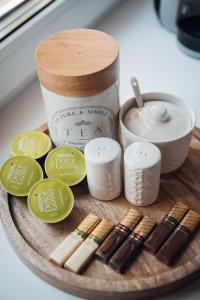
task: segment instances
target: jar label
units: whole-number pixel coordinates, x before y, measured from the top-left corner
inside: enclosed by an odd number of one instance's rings
[[[115,133],[115,123],[114,114],[112,110],[106,107],[100,106],[86,106],[84,107],[78,107],[63,109],[55,113],[52,118],[51,127],[51,132],[53,135],[53,140],[57,146],[65,145],[67,144],[78,148],[83,150],[86,144],[92,139],[104,136],[109,137],[113,137]]]

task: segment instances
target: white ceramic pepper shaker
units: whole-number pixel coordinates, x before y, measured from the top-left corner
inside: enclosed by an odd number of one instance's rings
[[[86,162],[87,175],[88,187],[91,194],[94,198],[101,200],[111,200],[117,197],[121,193],[122,183],[121,160],[121,148],[118,142],[110,138],[102,137],[91,140],[86,146],[84,151]]]
[[[161,162],[161,153],[158,147],[148,142],[137,142],[128,146],[125,151],[124,156],[124,169],[125,191],[125,195],[128,201],[132,204],[140,206],[146,206],[150,205],[156,201],[159,191],[160,178]]]

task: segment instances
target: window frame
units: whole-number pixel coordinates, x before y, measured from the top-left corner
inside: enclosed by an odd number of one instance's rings
[[[0,44],[0,107],[6,103],[11,99],[29,83],[35,78],[36,74],[34,55],[35,49],[37,45],[42,39],[51,34],[68,28],[79,27],[88,27],[106,12],[119,2],[120,0],[73,0],[56,0],[50,4],[4,40]]]
[[[1,28],[0,33],[0,41],[4,40],[6,38],[21,26],[26,23],[30,19],[39,12],[46,7],[52,3],[50,2],[57,1],[55,0],[33,0],[29,1],[25,0],[14,0],[19,2],[15,4],[15,7],[13,3],[8,2],[9,3],[1,8],[0,9]],[[9,9],[9,5],[10,3],[10,7]]]

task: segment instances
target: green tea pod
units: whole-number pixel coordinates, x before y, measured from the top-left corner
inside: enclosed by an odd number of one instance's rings
[[[74,199],[73,194],[70,188],[63,182],[57,179],[48,178],[38,182],[34,185],[29,193],[28,198],[28,205],[29,209],[33,216],[34,216],[39,220],[46,223],[55,223],[61,221],[67,217],[70,213],[73,207],[74,203]]]
[[[23,156],[13,156],[4,163],[1,169],[1,183],[5,190],[9,193],[16,196],[27,196],[32,186],[38,181],[42,179],[43,179],[43,172],[41,167],[38,162],[31,158]]]
[[[56,178],[61,180],[71,186],[75,185],[79,183],[83,180],[86,175],[86,169],[85,158],[82,152],[76,148],[69,146],[64,146],[62,147],[58,147],[50,151],[45,161],[45,169],[46,173],[49,178]]]
[[[51,140],[49,136],[46,134],[39,131],[27,131],[29,132],[24,132],[17,135],[16,135],[11,144],[11,151],[12,155],[16,155],[25,156],[36,159],[38,159],[42,157],[46,154],[48,153],[52,146]]]

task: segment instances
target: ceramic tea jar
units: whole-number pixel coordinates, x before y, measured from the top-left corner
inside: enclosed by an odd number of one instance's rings
[[[186,158],[192,136],[192,132],[195,125],[195,115],[193,110],[187,103],[172,95],[160,93],[149,93],[141,95],[145,106],[137,109],[137,107],[135,98],[129,100],[123,105],[120,111],[120,137],[121,143],[124,149],[131,143],[142,141],[152,143],[160,149],[162,157],[161,166],[161,173],[167,173],[175,170],[182,165]]]
[[[99,137],[108,137],[112,138],[116,136],[119,107],[118,85],[119,61],[119,53],[116,41],[106,33],[94,30],[86,29],[72,29],[57,33],[43,40],[37,47],[35,56],[36,60],[38,74],[45,105],[49,129],[52,140],[56,146],[71,145],[83,150],[85,146],[91,139]]]

